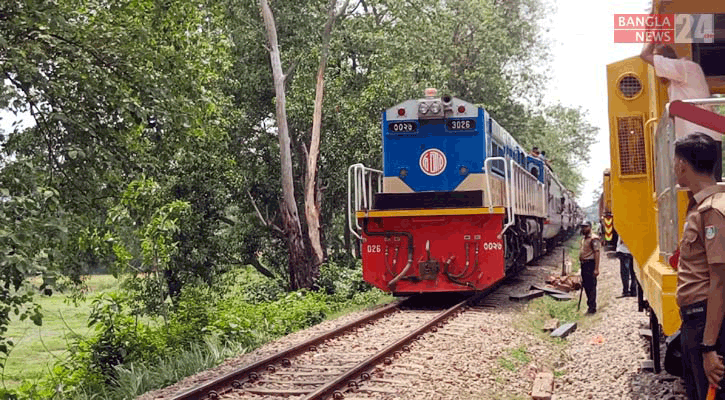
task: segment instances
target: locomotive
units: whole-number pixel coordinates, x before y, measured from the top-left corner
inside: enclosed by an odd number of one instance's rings
[[[574,231],[582,220],[584,214],[574,200],[572,192],[566,189],[543,160],[528,154],[521,145],[481,107],[449,95],[439,96],[436,89],[426,89],[424,98],[408,100],[382,111],[383,170],[376,170],[357,163],[348,168],[348,213],[349,229],[362,243],[363,278],[382,290],[396,294],[472,291],[488,288],[554,246],[558,240]]]

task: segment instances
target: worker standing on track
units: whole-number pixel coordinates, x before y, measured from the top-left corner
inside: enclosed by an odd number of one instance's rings
[[[636,296],[636,277],[634,273],[633,262],[633,256],[620,236],[617,243],[616,252],[617,255],[620,260],[620,274],[623,288],[621,297],[632,297]]]
[[[715,142],[708,134],[694,133],[675,141],[674,171],[679,185],[687,188],[694,194],[688,210],[680,245],[680,254],[678,268],[677,302],[682,316],[681,339],[684,377],[687,394],[690,400],[705,400],[709,384],[719,385],[725,371],[722,356],[725,352],[725,325],[722,320],[725,313],[725,186],[718,186],[713,176],[714,166],[718,159],[718,148]],[[717,399],[725,400],[725,389],[718,389]]]
[[[596,296],[597,278],[599,274],[600,243],[598,237],[592,233],[591,223],[586,221],[581,224],[582,233],[583,237],[581,242],[579,259],[581,267],[582,285],[587,296],[587,303],[588,307],[587,314],[592,314],[596,313]]]

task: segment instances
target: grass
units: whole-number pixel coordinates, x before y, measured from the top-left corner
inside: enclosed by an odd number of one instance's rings
[[[526,364],[530,362],[531,360],[527,353],[526,345],[522,345],[517,348],[509,349],[508,352],[508,356],[502,356],[498,358],[498,362],[500,366],[508,370],[513,371],[517,371],[521,366]]]
[[[75,337],[85,335],[91,330],[87,326],[87,319],[91,308],[90,301],[80,301],[77,307],[72,303],[66,295],[56,293],[51,296],[39,296],[36,301],[42,306],[43,323],[40,327],[33,324],[30,320],[20,321],[15,320],[10,323],[7,335],[15,344],[6,362],[2,378],[3,386],[9,389],[17,387],[23,379],[35,380],[44,376],[49,372],[55,362],[67,356],[66,350]],[[88,277],[86,283],[90,293],[98,293],[116,288],[118,283],[111,275],[95,275]]]

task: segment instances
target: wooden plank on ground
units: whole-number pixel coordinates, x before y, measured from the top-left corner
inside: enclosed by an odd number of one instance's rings
[[[573,323],[567,323],[560,326],[555,330],[552,332],[550,336],[553,337],[565,338],[567,336],[571,333],[575,331],[577,326],[576,322],[571,322]]]
[[[563,301],[572,300],[573,298],[572,296],[568,294],[548,293],[546,294],[558,301]]]
[[[515,301],[525,301],[544,296],[544,291],[540,290],[533,290],[526,293],[512,294],[509,297],[510,300]]]
[[[533,290],[542,290],[546,292],[546,293],[550,293],[563,295],[567,295],[569,293],[553,288],[554,287],[545,286],[531,285],[530,289]]]
[[[532,389],[531,394],[533,400],[551,400],[552,393],[553,389],[553,374],[548,372],[541,372],[536,375],[533,385]]]
[[[640,329],[639,331],[639,335],[648,339],[652,337],[652,331],[649,329]]]

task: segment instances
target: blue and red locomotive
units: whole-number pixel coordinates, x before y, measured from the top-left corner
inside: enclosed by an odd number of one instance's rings
[[[362,240],[363,275],[365,280],[383,290],[398,294],[482,290],[496,283],[517,268],[543,254],[563,236],[578,226],[583,216],[570,191],[566,190],[542,159],[528,154],[483,108],[448,95],[438,96],[435,89],[427,89],[424,98],[408,100],[382,112],[383,171],[374,170],[357,163],[348,169],[348,208],[351,232]]]

